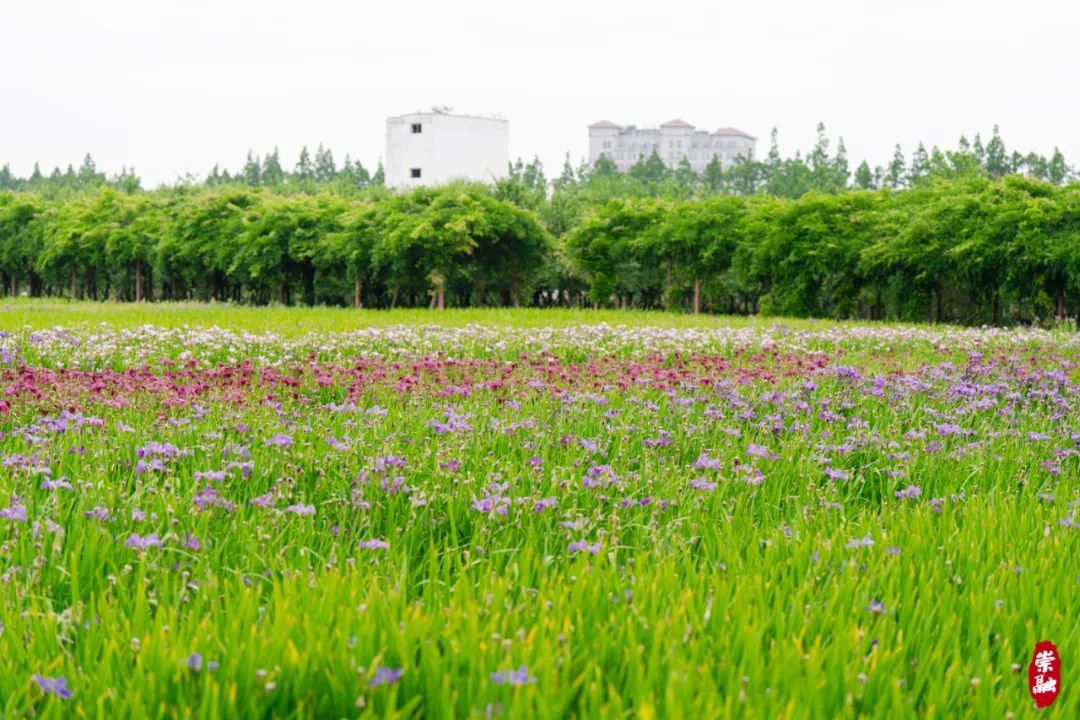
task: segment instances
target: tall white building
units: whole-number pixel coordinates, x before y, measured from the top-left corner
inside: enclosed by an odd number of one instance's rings
[[[629,170],[641,157],[648,158],[654,151],[668,168],[676,168],[684,157],[696,172],[702,173],[715,154],[725,170],[740,156],[753,157],[756,138],[736,128],[722,128],[713,132],[697,128],[678,118],[655,127],[621,126],[606,120],[589,125],[589,163],[593,166],[601,155],[606,155],[622,171]]]
[[[387,185],[394,187],[443,184],[456,180],[490,182],[507,176],[509,159],[508,122],[502,119],[429,112],[403,115],[387,118],[385,172]]]

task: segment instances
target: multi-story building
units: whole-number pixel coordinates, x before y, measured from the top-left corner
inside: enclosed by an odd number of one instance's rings
[[[509,159],[508,122],[504,119],[457,115],[439,112],[428,112],[389,117],[387,121],[385,172],[387,185],[397,187],[444,184],[456,180],[491,182],[507,176]]]
[[[695,172],[702,173],[715,155],[724,169],[730,167],[739,156],[753,157],[756,138],[736,128],[723,128],[714,132],[698,129],[679,118],[654,127],[621,126],[606,120],[589,125],[589,161],[592,166],[603,154],[613,161],[620,171],[627,171],[642,158],[648,158],[654,151],[668,167],[675,168],[685,157]]]

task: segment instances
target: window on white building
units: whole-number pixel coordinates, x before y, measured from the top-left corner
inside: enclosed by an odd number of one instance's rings
[[[610,149],[611,147],[611,142],[609,141],[603,141],[602,145],[603,149]]]
[[[414,123],[410,125],[412,134],[422,134],[422,124],[418,123]]]
[[[421,178],[421,168],[410,168],[410,174],[411,178],[417,179]]]

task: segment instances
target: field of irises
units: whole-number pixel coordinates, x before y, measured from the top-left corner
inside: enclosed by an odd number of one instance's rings
[[[352,311],[14,303],[0,313],[0,717],[593,718],[1078,717],[1080,709],[1080,337],[1068,330],[919,327],[580,312],[367,313]],[[1051,710],[1034,710],[1025,671],[1039,640],[1052,640],[1062,653],[1062,693]]]

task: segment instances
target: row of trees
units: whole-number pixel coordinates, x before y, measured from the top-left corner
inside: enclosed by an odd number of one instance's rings
[[[676,202],[644,199],[615,200],[598,209],[567,237],[566,250],[571,263],[589,279],[591,299],[599,304],[614,296],[623,305],[660,305],[719,311],[816,317],[918,320],[974,324],[1035,321],[1077,315],[1080,290],[1080,186],[1056,186],[1017,175],[995,180],[983,178],[931,182],[903,192],[859,191],[836,195],[810,193],[795,201],[768,197],[722,197]]]
[[[534,209],[549,199],[558,204],[558,194],[583,195],[593,201],[622,197],[662,197],[680,199],[724,194],[765,194],[795,199],[808,192],[837,193],[853,189],[904,189],[935,179],[980,176],[995,178],[1018,173],[1061,186],[1075,176],[1057,147],[1049,158],[1033,152],[1008,151],[996,125],[985,147],[978,133],[972,143],[962,136],[954,150],[927,149],[921,142],[908,158],[898,144],[888,165],[872,167],[864,161],[851,171],[843,138],[839,139],[833,152],[823,124],[819,124],[814,148],[787,158],[780,155],[777,133],[774,128],[768,153],[763,159],[740,157],[726,169],[716,157],[700,175],[685,160],[675,167],[667,167],[658,155],[644,156],[625,174],[605,157],[591,167],[584,164],[574,167],[568,156],[558,178],[549,184],[539,160],[511,165],[511,174],[538,191]],[[262,187],[281,194],[329,192],[351,197],[384,185],[385,179],[381,162],[373,172],[347,156],[339,167],[331,150],[320,144],[313,154],[304,146],[291,170],[286,167],[277,148],[260,156],[249,150],[243,167],[231,172],[216,165],[204,178],[179,177],[176,187]],[[46,176],[37,165],[27,179],[15,176],[7,165],[0,167],[0,190],[30,191],[52,198],[64,198],[103,186],[134,193],[142,184],[134,170],[125,169],[111,178],[98,171],[89,154],[77,170],[69,165],[63,173],[58,167]]]
[[[519,165],[509,179],[492,188],[460,185],[395,194],[379,189],[348,198],[332,192],[290,195],[234,186],[196,190],[185,188],[130,194],[107,188],[60,202],[25,193],[0,193],[0,282],[5,293],[136,300],[195,299],[367,306],[569,304],[841,318],[898,319],[969,323],[1023,322],[1080,315],[1080,185],[1063,186],[1015,175],[994,179],[975,173],[952,179],[931,178],[899,193],[886,188],[833,194],[810,192],[795,200],[766,195],[673,198],[625,197],[598,200],[581,190],[546,195],[540,167]]]
[[[7,293],[137,301],[155,299],[211,299],[258,303],[416,305],[426,302],[443,307],[450,291],[456,304],[520,304],[551,254],[550,236],[534,213],[495,198],[483,187],[458,186],[391,196],[349,199],[331,193],[284,195],[233,187],[219,190],[126,194],[109,189],[56,204],[30,194],[0,193],[0,281]]]

